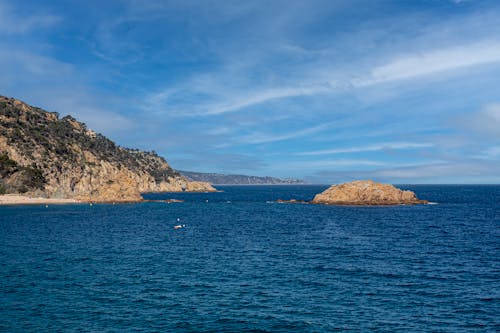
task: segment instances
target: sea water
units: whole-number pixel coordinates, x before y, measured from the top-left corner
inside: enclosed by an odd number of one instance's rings
[[[405,332],[439,331],[443,332],[500,331],[500,186],[404,186],[415,191],[419,197],[438,204],[432,205],[380,207],[356,207],[274,203],[278,199],[309,200],[326,186],[221,186],[221,193],[176,194],[170,193],[145,195],[149,199],[182,199],[183,203],[99,204],[0,207],[0,331],[17,332],[63,331],[260,332],[326,332],[335,330]],[[185,225],[175,230],[174,225]]]

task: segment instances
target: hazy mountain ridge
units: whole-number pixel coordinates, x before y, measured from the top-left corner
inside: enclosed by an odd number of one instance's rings
[[[83,200],[110,201],[140,200],[140,192],[179,191],[209,191],[214,190],[209,184],[190,181],[170,167],[166,160],[155,153],[120,147],[106,137],[87,128],[86,125],[69,116],[61,118],[54,112],[48,112],[15,99],[0,96],[0,174],[2,178],[0,182],[0,193],[23,193],[43,195],[48,197],[75,198]]]
[[[268,184],[266,185],[275,184],[304,184],[304,181],[296,179],[283,179],[272,177],[265,177],[231,174],[206,173],[187,171],[178,171],[189,179],[195,181],[209,182],[209,183],[217,185],[261,185]]]

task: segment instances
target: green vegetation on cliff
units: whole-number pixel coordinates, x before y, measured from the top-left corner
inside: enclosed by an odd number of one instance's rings
[[[11,193],[25,193],[29,191],[43,190],[46,182],[42,171],[35,166],[31,167],[27,167],[19,166],[14,160],[10,159],[6,153],[0,153],[0,194]]]
[[[114,201],[136,199],[140,197],[139,192],[158,191],[182,191],[194,188],[201,190],[214,190],[207,184],[192,184],[183,176],[170,167],[166,161],[155,153],[120,147],[104,136],[94,132],[71,116],[59,117],[58,113],[45,111],[39,108],[30,106],[18,100],[0,96],[0,191],[7,193],[38,193],[46,196],[79,198],[87,200],[107,200]]]

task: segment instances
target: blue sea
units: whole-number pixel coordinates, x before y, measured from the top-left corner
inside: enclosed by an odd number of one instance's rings
[[[184,203],[98,204],[0,207],[0,332],[114,332],[129,331],[152,332],[320,332],[343,331],[420,332],[500,332],[500,186],[426,185],[400,185],[435,204],[414,206],[358,207],[273,203],[278,199],[309,200],[327,186],[220,186],[221,193],[165,193],[144,195],[149,199],[182,199]],[[186,227],[174,229],[179,224]]]

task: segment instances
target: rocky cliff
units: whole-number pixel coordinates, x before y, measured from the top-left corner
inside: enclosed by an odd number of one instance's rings
[[[370,180],[361,180],[332,186],[323,192],[315,196],[312,203],[321,204],[348,205],[387,205],[410,204],[420,204],[427,203],[427,201],[418,199],[413,191],[405,191],[398,189],[392,185],[377,183]]]
[[[102,135],[94,132],[70,116],[60,118],[58,114],[30,106],[16,99],[0,96],[0,193],[21,193],[41,195],[56,198],[71,198],[90,201],[134,201],[141,200],[140,192],[187,191],[215,191],[210,184],[202,182],[192,182],[171,168],[163,158],[154,153],[120,147]]]

